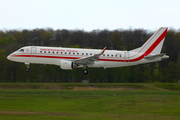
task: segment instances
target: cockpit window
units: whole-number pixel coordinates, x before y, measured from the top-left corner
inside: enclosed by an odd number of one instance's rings
[[[24,52],[24,49],[19,49],[18,52]]]
[[[24,52],[24,49],[20,49],[20,52]]]

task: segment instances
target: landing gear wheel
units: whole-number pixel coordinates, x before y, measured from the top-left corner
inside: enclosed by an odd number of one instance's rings
[[[83,72],[86,76],[88,74],[88,70],[86,69],[84,69]]]
[[[28,69],[27,67],[26,72],[29,72],[29,68]]]

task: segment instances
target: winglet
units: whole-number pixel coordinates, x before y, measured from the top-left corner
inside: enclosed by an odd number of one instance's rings
[[[104,53],[107,47],[108,46],[106,46],[101,53],[102,55]]]

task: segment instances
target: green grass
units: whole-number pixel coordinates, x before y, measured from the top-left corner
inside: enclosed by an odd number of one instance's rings
[[[150,120],[176,120],[180,119],[180,91],[174,91],[152,90],[148,89],[144,90],[108,90],[76,90],[78,91],[70,90],[58,90],[36,89],[0,89],[0,120],[38,120],[42,119],[49,120],[55,120],[59,119],[64,120],[97,120],[101,119],[104,120],[137,120],[141,119]]]
[[[165,89],[176,91],[178,91],[176,90],[180,91],[180,84],[166,83],[163,84],[161,83],[157,84],[154,84],[154,86],[159,87]]]
[[[107,88],[111,89],[122,88],[126,90],[156,90],[165,89],[169,90],[180,91],[180,84],[176,83],[155,83],[151,84],[143,83],[91,83],[87,84],[79,83],[1,83],[0,86],[1,89],[42,89],[64,90],[71,90],[75,87],[79,87],[86,88],[90,86],[93,86],[95,88]],[[160,89],[157,89],[158,88]]]

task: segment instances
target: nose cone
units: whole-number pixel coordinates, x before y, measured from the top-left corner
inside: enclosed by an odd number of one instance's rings
[[[7,59],[10,60],[10,56],[7,56]]]
[[[8,60],[12,60],[14,58],[10,55],[8,56],[7,57]]]

